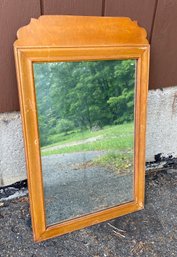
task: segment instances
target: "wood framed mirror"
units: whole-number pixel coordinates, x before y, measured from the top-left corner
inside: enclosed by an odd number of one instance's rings
[[[40,241],[60,235],[123,215],[142,209],[144,205],[144,187],[146,104],[148,85],[149,61],[149,46],[144,29],[139,27],[136,22],[132,21],[128,18],[115,18],[71,16],[41,16],[38,20],[32,19],[30,24],[20,29],[17,34],[18,38],[14,45],[21,111],[24,136],[32,223],[35,241]]]

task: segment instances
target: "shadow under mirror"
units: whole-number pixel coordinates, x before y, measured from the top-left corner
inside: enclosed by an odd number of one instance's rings
[[[136,84],[136,60],[128,60],[81,61],[77,62],[55,62],[33,63],[38,115],[38,121],[40,136],[41,155],[46,217],[47,226],[84,215],[102,210],[134,200],[134,157],[134,96]]]

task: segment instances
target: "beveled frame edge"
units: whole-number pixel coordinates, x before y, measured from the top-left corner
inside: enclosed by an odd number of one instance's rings
[[[65,48],[56,47],[44,48],[14,47],[20,102],[25,146],[26,164],[27,162],[29,192],[30,200],[30,207],[34,236],[34,240],[38,242],[95,224],[111,219],[139,210],[143,209],[144,205],[145,164],[145,142],[146,120],[146,105],[148,85],[149,63],[149,45],[145,45],[139,46],[134,45],[127,47],[111,47],[107,46],[105,47]],[[40,153],[38,128],[36,108],[35,92],[32,69],[32,62],[35,61],[89,60],[104,60],[107,59],[138,59],[137,70],[136,98],[135,121],[135,156],[134,171],[135,180],[134,184],[135,192],[135,197],[134,201],[120,205],[94,213],[89,214],[48,227],[46,225],[45,217],[44,198]],[[73,55],[77,52],[79,52],[79,56]],[[58,56],[59,51],[63,55]],[[95,53],[100,53],[96,57]]]

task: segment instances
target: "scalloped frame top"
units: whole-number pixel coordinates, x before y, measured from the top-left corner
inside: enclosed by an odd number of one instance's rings
[[[18,48],[25,47],[75,47],[98,46],[108,46],[131,45],[148,45],[147,34],[144,28],[138,26],[137,22],[133,21],[129,18],[125,17],[101,17],[79,16],[42,16],[37,19],[31,19],[31,21],[28,25],[23,27],[18,30],[17,35],[18,39],[15,41],[14,46]]]

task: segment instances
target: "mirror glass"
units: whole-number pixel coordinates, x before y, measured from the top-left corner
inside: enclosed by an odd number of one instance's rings
[[[134,99],[136,83],[136,60],[127,59],[129,60],[106,60],[92,61],[60,62],[45,62],[33,63],[34,77],[38,117],[38,122],[40,138],[41,157],[44,191],[46,219],[47,226],[99,211],[134,200],[134,104]]]

